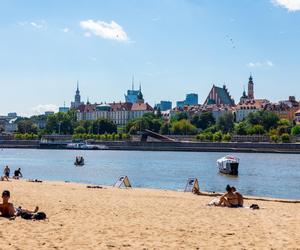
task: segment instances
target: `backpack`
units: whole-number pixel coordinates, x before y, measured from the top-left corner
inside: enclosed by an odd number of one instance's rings
[[[44,212],[31,213],[27,212],[23,212],[20,214],[21,218],[28,220],[45,220],[47,216],[46,215]]]

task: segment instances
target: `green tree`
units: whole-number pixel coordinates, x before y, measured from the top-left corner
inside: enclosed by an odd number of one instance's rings
[[[225,133],[232,132],[234,128],[234,117],[232,113],[231,112],[227,112],[223,114],[219,117],[219,118],[217,122],[217,126],[218,130],[219,130],[223,133]]]
[[[237,135],[247,135],[248,126],[246,122],[245,121],[241,121],[243,122],[236,123],[234,127],[234,130]]]
[[[263,126],[261,125],[252,125],[254,126],[250,126],[247,131],[247,134],[252,135],[264,135],[266,131],[265,130]]]
[[[37,126],[29,119],[28,118],[20,120],[17,124],[17,129],[18,133],[24,134],[28,133],[32,133],[36,134],[38,129],[37,130]]]
[[[295,125],[291,130],[291,134],[294,136],[300,135],[300,125]]]
[[[166,135],[170,134],[170,123],[168,122],[164,122],[161,127],[160,130],[160,134]]]
[[[262,125],[266,131],[268,131],[272,128],[277,128],[279,119],[279,117],[275,114],[271,112],[267,111],[257,111],[259,112],[254,112],[249,114],[246,119],[247,122],[252,125]]]
[[[77,134],[81,134],[86,133],[86,131],[84,127],[82,126],[78,126],[74,129],[74,133]]]
[[[198,128],[204,130],[211,126],[215,124],[215,120],[211,112],[204,112],[199,115],[197,114],[193,115],[192,120],[191,118],[191,123]]]
[[[193,125],[189,122],[191,121],[186,120],[182,119],[184,120],[175,121],[172,123],[171,128],[172,133],[176,135],[193,135],[197,133],[197,128]]]

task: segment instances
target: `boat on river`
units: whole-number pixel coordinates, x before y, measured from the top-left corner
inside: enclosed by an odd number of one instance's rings
[[[74,164],[76,166],[83,166],[84,164],[84,158],[81,156],[76,156]]]
[[[227,156],[221,158],[217,160],[217,166],[219,170],[220,173],[232,175],[238,175],[239,160],[240,159],[236,157],[231,155],[227,155]]]

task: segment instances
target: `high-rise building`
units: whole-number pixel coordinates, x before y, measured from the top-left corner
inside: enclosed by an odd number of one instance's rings
[[[74,102],[71,102],[71,108],[75,109],[79,107],[81,105],[85,103],[81,102],[81,98],[79,88],[79,84],[77,80],[77,87],[75,95]]]
[[[161,110],[159,111],[164,111],[172,109],[172,102],[170,101],[161,101],[160,103],[156,105],[156,108]]]
[[[198,103],[198,94],[194,93],[189,93],[191,94],[187,94],[186,97],[185,101],[185,105],[197,105]]]

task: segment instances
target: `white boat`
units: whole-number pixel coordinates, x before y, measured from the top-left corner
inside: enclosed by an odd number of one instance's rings
[[[224,174],[237,175],[238,175],[239,160],[240,159],[236,157],[231,155],[227,155],[227,156],[221,158],[217,160],[217,167],[219,168],[219,172]]]

